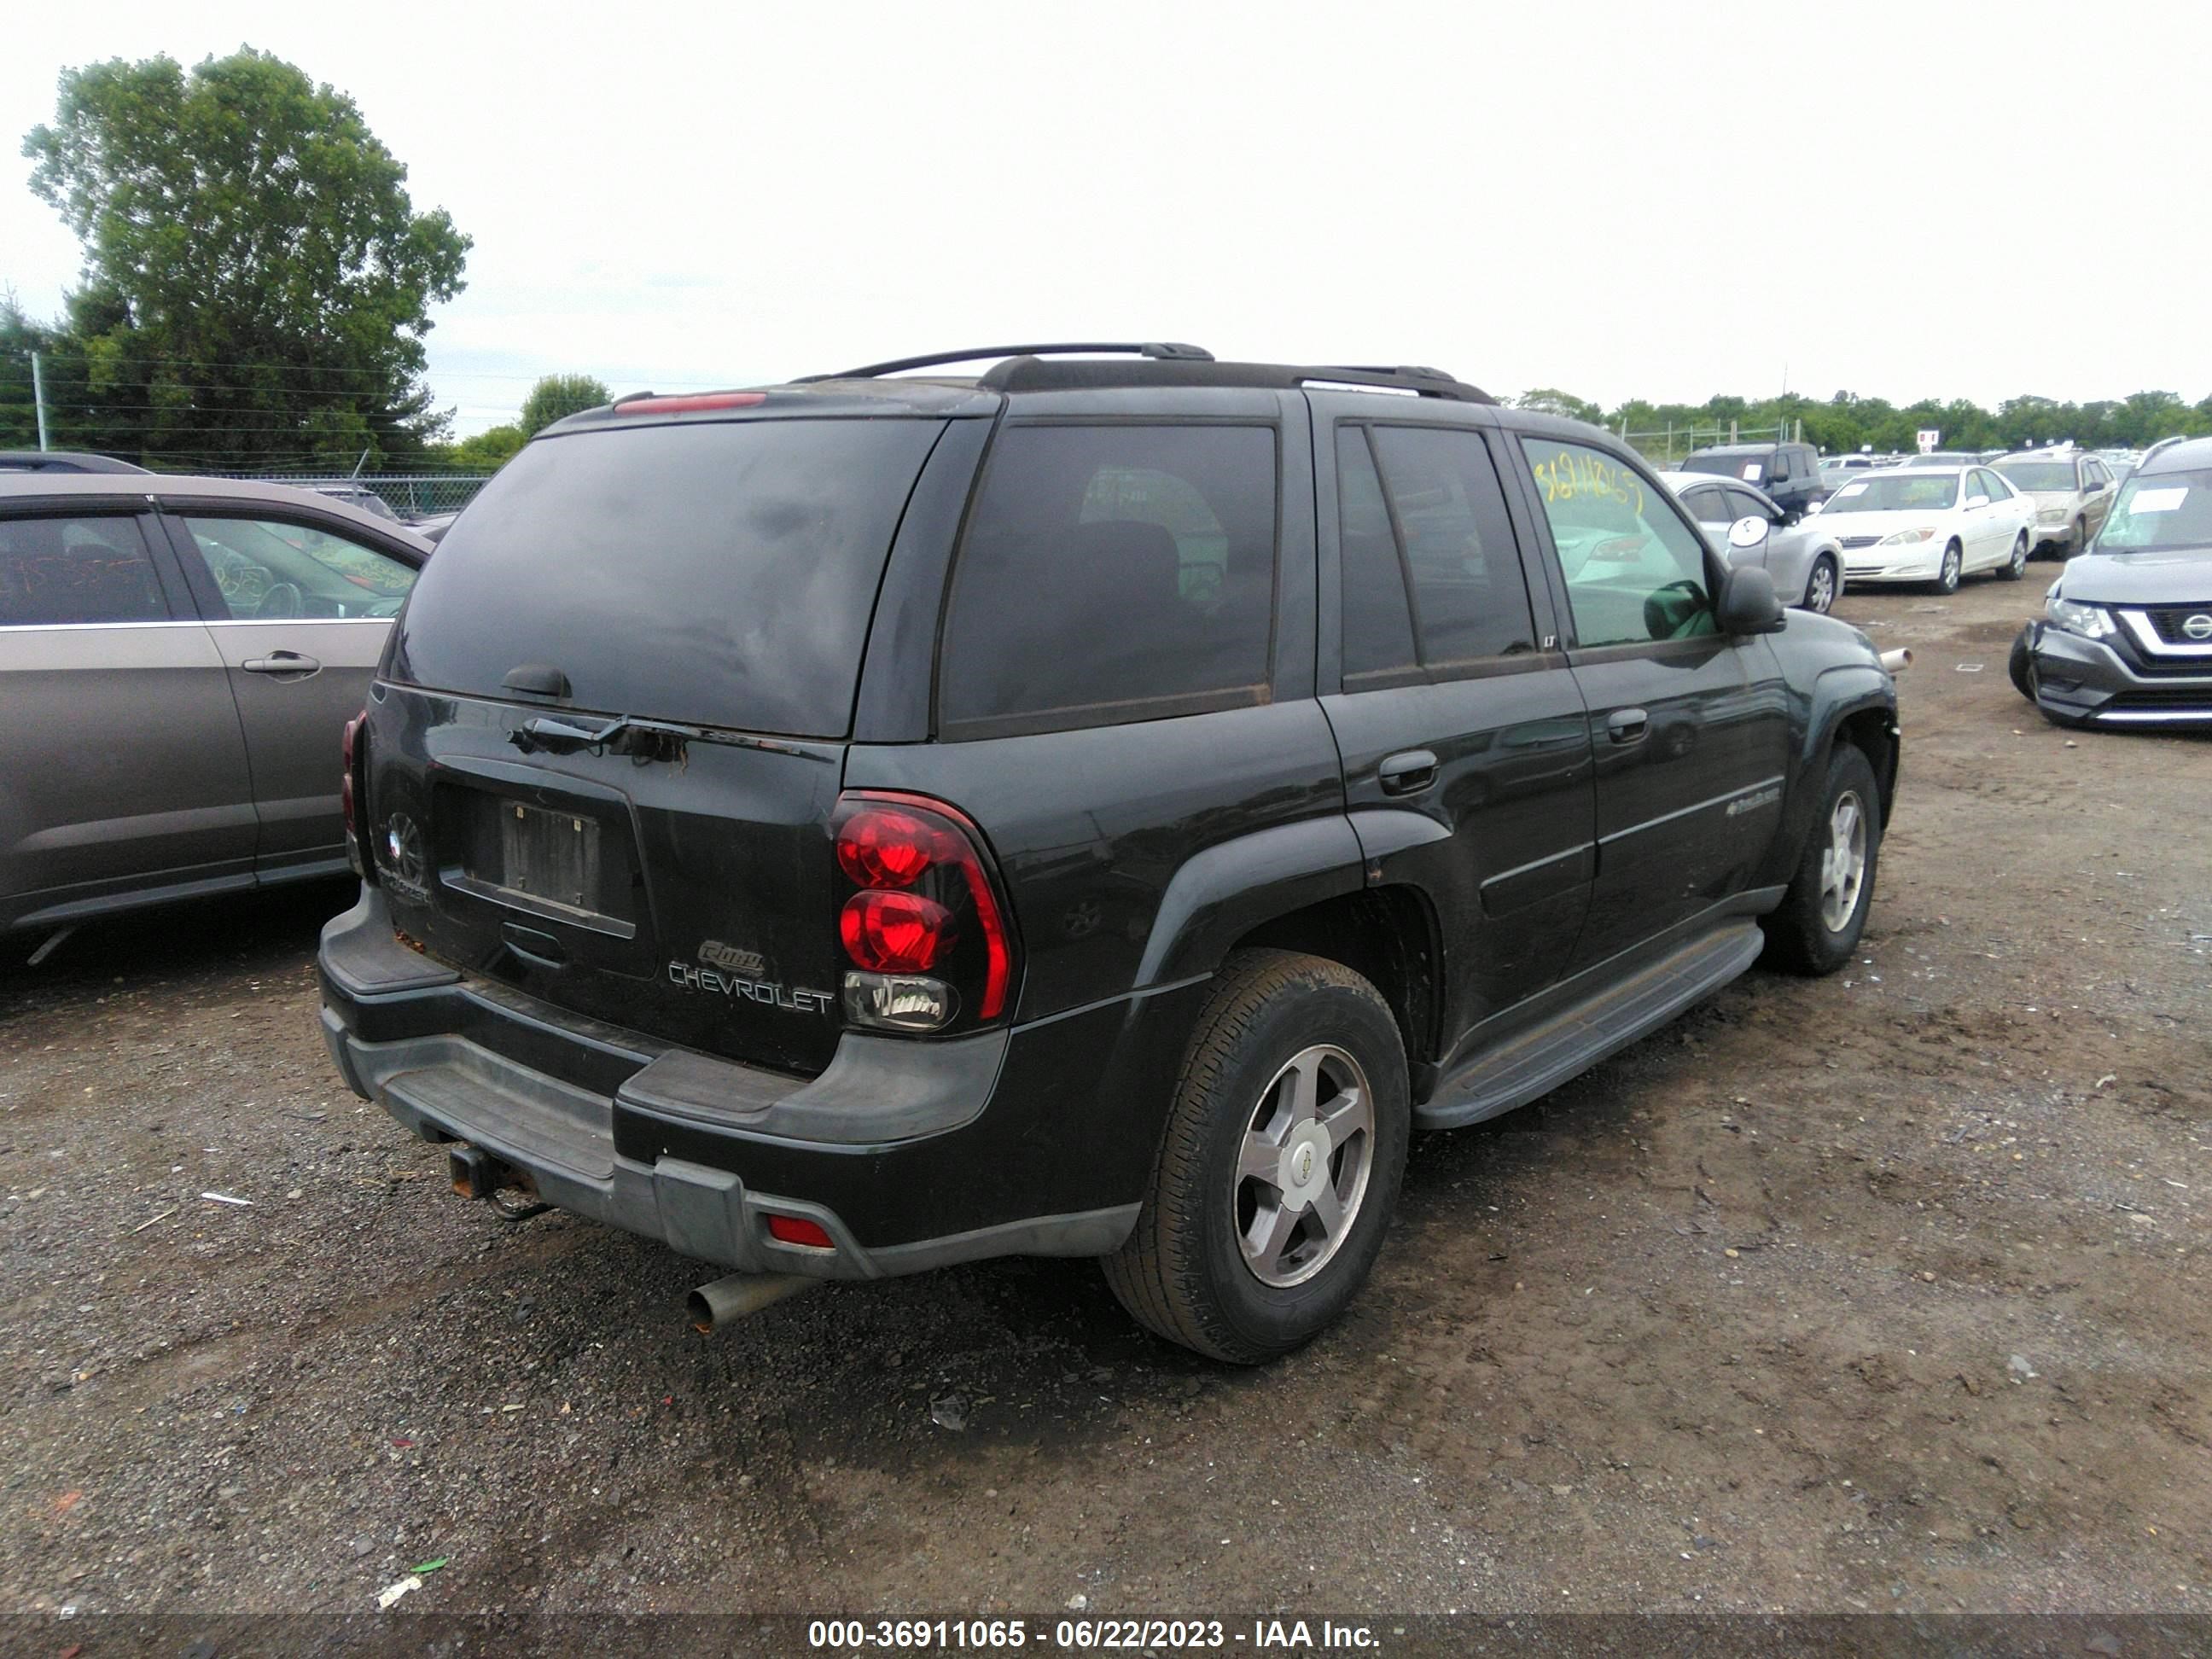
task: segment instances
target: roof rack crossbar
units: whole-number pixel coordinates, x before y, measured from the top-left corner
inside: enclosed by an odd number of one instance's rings
[[[1006,345],[925,355],[872,364],[842,372],[804,376],[793,384],[836,380],[870,379],[917,369],[994,358],[1102,354],[1137,356],[1159,361],[1213,362],[1212,354],[1200,347],[1182,343],[1155,342],[1152,343],[1069,343]]]

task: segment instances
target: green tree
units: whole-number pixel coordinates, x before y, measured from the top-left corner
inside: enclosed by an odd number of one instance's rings
[[[594,377],[579,374],[556,374],[540,378],[523,403],[519,424],[526,438],[566,416],[605,404],[612,399],[609,386]]]
[[[428,306],[457,294],[469,242],[442,210],[416,214],[404,185],[407,170],[368,130],[352,99],[271,56],[244,49],[185,72],[172,58],[111,61],[64,72],[55,121],[33,129],[24,141],[33,192],[57,210],[85,245],[82,284],[70,298],[67,329],[85,360],[86,420],[106,450],[214,468],[351,464],[367,449],[372,466],[418,459],[447,427],[422,382]]]
[[[462,440],[450,447],[444,458],[454,467],[473,471],[495,470],[519,452],[529,439],[520,425],[507,422]]]
[[[1605,416],[1599,405],[1555,388],[1532,389],[1513,400],[1515,407],[1595,424],[1603,424]]]

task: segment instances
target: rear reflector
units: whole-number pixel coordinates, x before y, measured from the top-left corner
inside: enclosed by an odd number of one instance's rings
[[[767,1228],[770,1237],[785,1243],[828,1249],[835,1248],[834,1241],[825,1229],[817,1222],[802,1218],[772,1213],[768,1218]]]
[[[766,403],[767,394],[757,392],[732,392],[684,396],[647,397],[625,399],[616,405],[617,412],[627,415],[633,413],[672,414],[752,407]]]

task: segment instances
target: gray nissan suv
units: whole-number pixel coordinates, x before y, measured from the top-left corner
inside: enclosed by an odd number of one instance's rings
[[[2009,666],[2013,683],[2051,721],[2065,726],[2212,728],[2212,439],[2197,439],[2160,449],[2121,485],[2109,518],[2086,552],[2071,559],[2048,592],[2045,617],[2029,623],[2014,644]]]
[[[431,546],[412,532],[319,495],[266,483],[134,472],[46,472],[0,476],[0,933],[44,934],[39,957],[81,920],[122,908],[340,872],[347,868],[341,790],[331,763],[346,720],[360,709],[390,627]]]

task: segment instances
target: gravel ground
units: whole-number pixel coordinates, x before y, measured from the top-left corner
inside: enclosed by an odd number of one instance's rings
[[[708,1273],[658,1247],[557,1215],[513,1227],[449,1194],[441,1156],[343,1091],[319,1046],[311,965],[315,927],[346,896],[327,890],[112,924],[82,933],[41,969],[0,973],[1,1611],[363,1610],[416,1562],[448,1559],[406,1605],[433,1611],[1031,1611],[1427,1610],[2212,1610],[2212,1337],[2204,1259],[2212,1196],[2212,742],[2051,729],[2008,686],[2004,648],[2043,582],[1849,597],[1844,612],[1919,659],[1905,680],[1905,775],[1862,962],[1826,982],[1754,974],[1548,1100],[1486,1127],[1417,1143],[1400,1221],[1368,1293],[1340,1329],[1268,1370],[1223,1370],[1138,1334],[1085,1263],[1007,1262],[799,1297],[713,1341],[682,1322],[682,1294]]]

